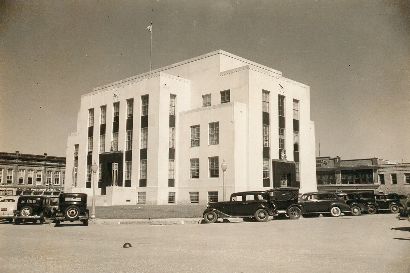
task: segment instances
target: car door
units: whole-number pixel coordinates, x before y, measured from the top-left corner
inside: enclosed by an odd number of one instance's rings
[[[316,193],[311,193],[313,194],[309,194],[303,195],[301,199],[302,201],[300,202],[302,205],[304,213],[308,213],[317,212],[318,202],[319,202],[318,197]]]
[[[229,215],[236,216],[242,216],[246,215],[245,212],[246,208],[245,203],[246,205],[246,199],[244,195],[235,195],[237,196],[232,196],[231,201],[232,202],[227,203],[226,211],[229,212]]]
[[[388,203],[385,195],[375,195],[376,202],[378,206],[378,208],[384,210],[389,209],[389,205]]]

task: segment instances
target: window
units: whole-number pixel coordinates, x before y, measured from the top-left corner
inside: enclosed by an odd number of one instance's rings
[[[87,175],[86,186],[87,188],[91,188],[91,178],[92,172],[91,165],[87,165]]]
[[[118,163],[112,163],[112,182],[114,186],[117,186],[118,184]]]
[[[0,184],[3,184],[3,169],[0,169]]]
[[[293,134],[294,132],[293,136],[294,142],[294,150],[295,152],[299,151],[299,131],[294,131]]]
[[[283,128],[279,128],[279,149],[284,149],[285,147],[285,129]]]
[[[270,92],[265,90],[262,90],[262,111],[264,112],[268,112],[269,114],[269,98]]]
[[[36,175],[36,185],[41,185],[42,183],[42,172],[41,170],[37,170]]]
[[[218,191],[209,191],[208,194],[208,202],[218,202]]]
[[[215,156],[217,157],[210,157],[208,158],[209,162],[209,177],[214,178],[219,177],[219,157]]]
[[[146,204],[146,192],[138,192],[138,198],[137,203],[140,204]]]
[[[263,147],[270,147],[270,142],[269,133],[270,129],[269,125],[264,124],[263,127]]]
[[[211,106],[211,94],[204,94],[206,95],[202,95],[202,105],[203,107],[207,107]]]
[[[28,170],[27,180],[27,184],[33,184],[34,175],[34,171],[32,170]]]
[[[89,137],[88,138],[88,152],[92,152],[93,148],[93,137],[91,136]]]
[[[12,184],[13,180],[13,169],[7,169],[6,183],[8,184]]]
[[[176,98],[176,95],[172,94],[170,94],[170,100],[169,111],[169,115],[175,115]]]
[[[175,127],[170,127],[169,130],[169,148],[175,148]]]
[[[94,125],[94,109],[92,108],[88,110],[88,127],[90,127]]]
[[[104,153],[105,151],[105,133],[104,135],[100,135],[100,139],[99,148],[100,153]]]
[[[397,184],[397,174],[391,174],[391,178],[392,184]]]
[[[25,176],[25,170],[19,170],[18,183],[20,184],[24,184]]]
[[[221,96],[221,103],[226,103],[230,102],[230,90],[225,90],[220,92]]]
[[[293,119],[298,120],[299,120],[299,101],[294,99],[293,102]]]
[[[279,116],[280,116],[284,117],[285,115],[285,108],[284,110],[285,104],[285,96],[279,95],[278,96],[278,112]]]
[[[146,126],[145,128],[141,128],[141,140],[140,149],[145,149],[147,148],[148,136],[148,129]]]
[[[100,108],[100,124],[106,124],[106,105],[102,106]]]
[[[99,163],[98,174],[98,181],[101,181],[102,179],[102,163]]]
[[[52,171],[47,171],[46,176],[46,185],[51,185],[52,183]]]
[[[147,179],[147,159],[141,159],[140,162],[140,179]]]
[[[168,197],[168,203],[171,204],[175,203],[175,192],[169,192]]]
[[[119,115],[119,102],[115,102],[114,104],[113,102],[113,115],[114,117],[118,117]]]
[[[126,151],[132,150],[132,142],[133,134],[132,130],[127,130],[126,133]]]
[[[404,180],[405,184],[410,184],[410,173],[404,173]]]
[[[125,102],[127,102],[127,118],[132,118],[133,116],[133,104],[134,100],[133,99],[129,99]]]
[[[116,133],[113,133],[113,138],[111,146],[111,151],[118,151],[118,132],[114,132]]]
[[[148,116],[149,97],[148,95],[145,95],[141,97],[141,116]]]
[[[78,157],[79,149],[79,144],[75,144],[74,149],[75,147],[74,153],[74,157]]]
[[[54,174],[54,185],[60,185],[61,172],[60,171],[56,171]]]
[[[191,147],[195,147],[200,146],[200,126],[198,125],[193,125],[195,126],[191,126]]]
[[[380,174],[378,175],[379,179],[379,183],[382,185],[386,184],[385,183],[385,179],[384,174]]]
[[[132,162],[130,161],[125,161],[125,170],[124,174],[125,180],[131,180],[132,168]]]
[[[264,158],[263,161],[263,179],[269,179],[270,177],[270,169],[269,158]]]
[[[219,122],[211,122],[213,123],[209,123],[209,145],[215,145],[219,144]]]
[[[168,179],[174,179],[175,177],[175,164],[174,159],[169,159],[168,166]]]
[[[193,203],[199,203],[199,192],[189,192],[190,198],[190,202]]]
[[[297,181],[301,182],[300,181],[300,163],[298,162],[295,163],[296,180]]]
[[[64,185],[65,183],[65,173],[63,170],[61,177],[61,184]]]
[[[199,178],[199,158],[194,158],[190,159],[190,177],[193,178]]]

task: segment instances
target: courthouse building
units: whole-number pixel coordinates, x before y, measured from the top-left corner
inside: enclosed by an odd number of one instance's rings
[[[92,193],[92,187],[95,182],[97,198],[97,205],[201,203],[226,200],[232,192],[252,190],[265,190],[273,187],[290,186],[299,186],[302,192],[316,190],[315,163],[315,143],[314,124],[310,118],[310,87],[282,76],[281,72],[223,51],[219,50],[207,54],[96,88],[90,93],[83,95],[77,121],[77,130],[69,136],[67,144],[67,167],[65,191]]]

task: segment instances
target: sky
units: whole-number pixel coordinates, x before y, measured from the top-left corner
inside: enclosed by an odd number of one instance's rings
[[[377,157],[392,160],[410,162],[410,1],[368,0],[302,0],[272,0],[198,1],[194,0],[152,1],[8,1],[0,0],[0,151],[65,156],[67,136],[75,130],[81,95],[88,93],[95,87],[149,71],[149,55],[150,39],[146,26],[153,20],[153,47],[152,64],[154,69],[220,49],[281,71],[285,77],[307,84],[311,89],[311,116],[316,128],[316,155],[323,156],[340,156],[344,159]]]

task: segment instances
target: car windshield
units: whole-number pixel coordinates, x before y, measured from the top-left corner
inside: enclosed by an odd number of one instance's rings
[[[81,197],[79,196],[75,197],[77,196],[66,196],[64,199],[64,201],[69,202],[81,202]]]

